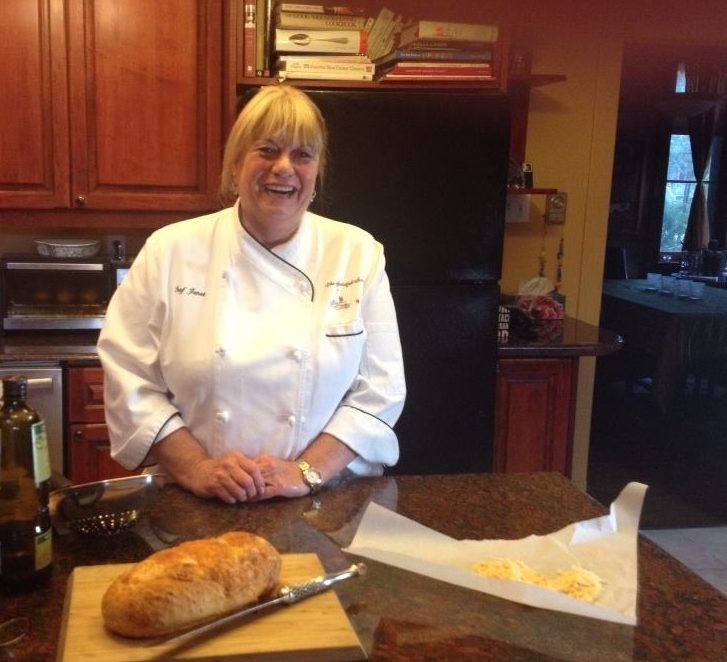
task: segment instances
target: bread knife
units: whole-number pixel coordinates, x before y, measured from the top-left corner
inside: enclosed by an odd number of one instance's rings
[[[146,644],[150,646],[173,644],[177,646],[188,642],[224,626],[258,613],[268,610],[273,607],[292,604],[325,591],[337,583],[347,579],[365,574],[367,566],[363,563],[352,564],[348,569],[316,577],[308,581],[281,587],[275,595],[245,608],[176,635],[166,638],[156,638]]]

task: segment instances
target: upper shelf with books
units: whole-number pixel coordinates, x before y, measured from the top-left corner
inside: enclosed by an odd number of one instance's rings
[[[300,85],[379,88],[466,87],[504,91],[506,87],[507,60],[505,42],[497,25],[489,23],[422,19],[398,13],[395,6],[372,9],[371,4],[338,6],[277,2],[273,0],[238,0],[238,45],[237,78],[238,86],[261,85],[284,81]]]

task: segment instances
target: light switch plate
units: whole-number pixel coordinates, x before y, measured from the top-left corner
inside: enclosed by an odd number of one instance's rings
[[[506,201],[506,223],[527,223],[530,219],[530,203],[531,205],[530,195],[526,194],[508,194]]]

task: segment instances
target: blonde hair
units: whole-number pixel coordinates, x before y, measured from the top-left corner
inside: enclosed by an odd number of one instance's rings
[[[256,141],[262,139],[270,139],[286,143],[294,142],[307,145],[315,151],[318,157],[318,181],[322,185],[326,163],[327,149],[327,128],[319,109],[308,95],[298,88],[288,85],[263,86],[244,107],[234,123],[227,140],[223,158],[220,191],[220,196],[224,204],[231,204],[237,197],[235,186],[235,172],[241,159]]]

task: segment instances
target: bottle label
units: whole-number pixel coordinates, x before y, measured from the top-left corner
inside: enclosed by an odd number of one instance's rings
[[[38,571],[50,565],[52,561],[52,528],[50,528],[46,531],[36,536],[35,541],[35,570]]]
[[[31,425],[31,433],[33,444],[33,451],[34,473],[36,485],[51,478],[51,472],[48,447],[47,435],[44,421],[40,421]]]

